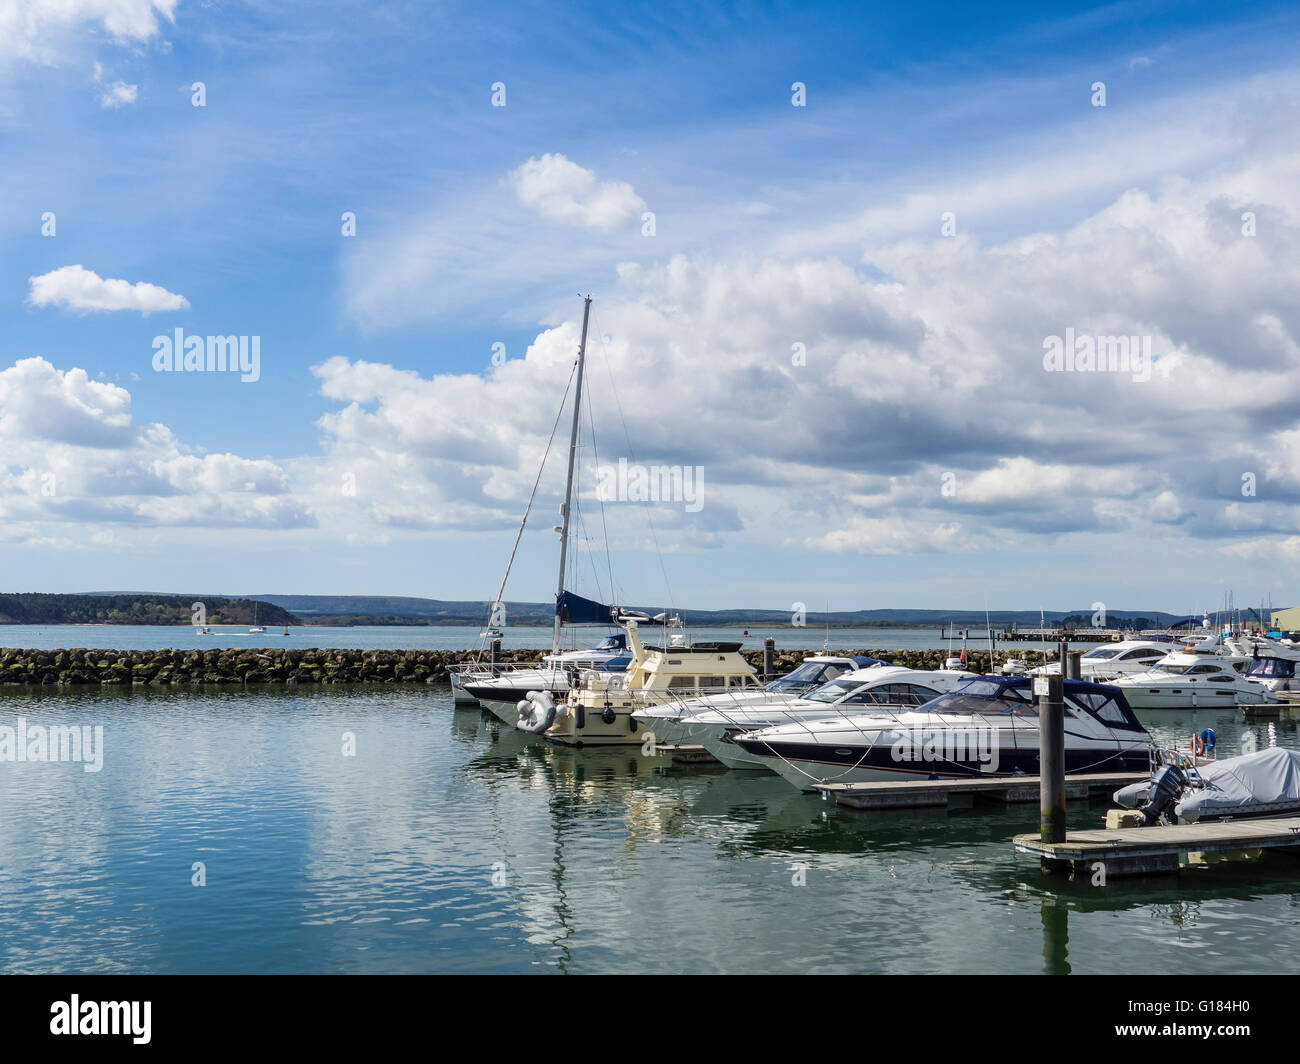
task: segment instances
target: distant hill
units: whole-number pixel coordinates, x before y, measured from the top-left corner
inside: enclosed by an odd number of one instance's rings
[[[483,625],[488,617],[491,603],[402,597],[340,596],[303,596],[270,594],[258,597],[282,607],[312,624],[390,624]],[[858,627],[937,627],[946,623],[962,627],[983,627],[985,611],[876,609],[846,612],[808,612],[804,619],[807,626]],[[791,610],[746,609],[720,610],[677,610],[686,624],[697,627],[720,626],[782,626],[791,624]],[[554,615],[553,603],[506,601],[507,624],[550,626]],[[1120,624],[1137,618],[1145,622],[1142,627],[1168,625],[1182,617],[1159,611],[1108,611],[1107,624]],[[1038,626],[1040,611],[1000,611],[989,611],[989,618],[995,626]],[[1046,611],[1046,621],[1052,625],[1073,614],[1091,618],[1091,610]],[[660,604],[629,607],[652,615],[667,608]]]
[[[102,592],[82,595],[0,596],[0,614],[11,612],[3,606],[5,600],[33,598],[110,601],[133,600],[145,605],[144,617],[157,612],[152,603],[184,604],[184,621],[189,621],[189,604],[201,600],[208,606],[210,623],[248,623],[251,619],[252,602],[260,602],[259,619],[269,626],[300,623],[335,626],[433,625],[446,626],[481,626],[489,619],[489,601],[442,600],[399,596],[258,595],[255,600],[201,594],[179,595],[139,592]],[[856,611],[808,611],[803,620],[807,627],[936,627],[948,625],[982,630],[986,620],[984,610],[873,609]],[[685,623],[694,627],[790,626],[792,611],[742,608],[726,610],[677,610]],[[548,626],[553,623],[554,603],[506,601],[506,620],[509,625]],[[1137,620],[1137,627],[1164,627],[1186,618],[1161,611],[1110,610],[1107,614],[1107,626],[1124,626]],[[990,610],[988,616],[994,627],[1038,627],[1040,611]],[[1080,619],[1088,626],[1092,610],[1044,611],[1048,625],[1060,624],[1066,618]],[[217,603],[229,603],[237,619],[224,620],[212,611]],[[106,621],[125,624],[183,623],[177,620],[158,621],[141,619]],[[652,615],[667,609],[663,604],[628,607]],[[41,621],[9,621],[8,623],[97,623],[92,621]],[[261,612],[273,606],[278,612]]]
[[[89,624],[170,625],[191,624],[193,620],[193,603],[202,601],[206,611],[206,624],[252,624],[255,614],[259,624],[277,627],[303,623],[290,612],[264,600],[130,593],[102,595],[26,593],[22,594],[0,594],[0,624]]]

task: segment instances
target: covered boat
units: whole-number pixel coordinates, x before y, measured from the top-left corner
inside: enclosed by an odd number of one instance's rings
[[[1300,752],[1272,747],[1195,767],[1185,762],[1162,765],[1148,782],[1131,785],[1116,792],[1114,798],[1119,805],[1141,809],[1149,826],[1160,822],[1179,823],[1288,816],[1300,814]]]

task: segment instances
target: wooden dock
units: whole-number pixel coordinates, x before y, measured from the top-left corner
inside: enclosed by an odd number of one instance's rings
[[[1281,701],[1272,703],[1262,703],[1242,704],[1238,707],[1242,710],[1243,719],[1247,721],[1258,720],[1280,719],[1300,710],[1300,692],[1288,691],[1277,694]]]
[[[979,802],[998,804],[1038,802],[1040,797],[1039,776],[975,777],[963,779],[916,779],[843,784],[829,783],[815,788],[838,804],[858,809],[886,809],[936,807],[972,807]],[[1094,774],[1066,776],[1066,799],[1087,799],[1096,795],[1109,794],[1120,787],[1148,779],[1149,772],[1139,772]]]
[[[1108,877],[1175,873],[1186,864],[1210,863],[1202,855],[1231,853],[1254,856],[1268,848],[1300,855],[1300,817],[1282,818],[1068,832],[1065,842],[1043,843],[1038,834],[1018,834],[1013,840],[1016,851],[1040,856],[1044,869],[1080,875],[1094,875],[1100,866]]]

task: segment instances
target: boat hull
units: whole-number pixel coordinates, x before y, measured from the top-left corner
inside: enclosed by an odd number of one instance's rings
[[[940,771],[932,761],[898,762],[889,743],[860,746],[831,747],[814,743],[761,743],[742,739],[740,744],[762,764],[776,772],[796,787],[809,792],[824,783],[856,783],[936,779],[954,779],[1035,776],[1040,772],[1037,747],[999,748],[996,771],[984,771],[977,762],[961,763],[945,762]],[[1149,767],[1149,746],[1145,743],[1117,750],[1112,742],[1105,750],[1099,744],[1065,749],[1065,772],[1072,775],[1143,771]]]
[[[1264,692],[1256,693],[1240,692],[1230,688],[1226,690],[1196,689],[1165,687],[1145,687],[1120,685],[1130,706],[1136,709],[1183,709],[1229,707],[1248,703],[1270,700]]]
[[[546,690],[556,699],[568,693],[569,685],[563,674],[537,674],[528,682],[512,676],[507,682],[500,678],[488,681],[466,683],[465,690],[491,715],[507,726],[514,727],[518,719],[518,703],[526,698],[529,692]]]

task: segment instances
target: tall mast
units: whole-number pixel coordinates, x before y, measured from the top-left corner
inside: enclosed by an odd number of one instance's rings
[[[562,515],[561,541],[557,590],[557,609],[553,632],[553,653],[558,651],[560,640],[560,619],[558,610],[559,598],[564,589],[575,461],[578,444],[578,436],[586,344],[591,297],[587,295],[584,299],[584,312],[577,366],[577,376],[566,481],[565,498],[561,511]]]

